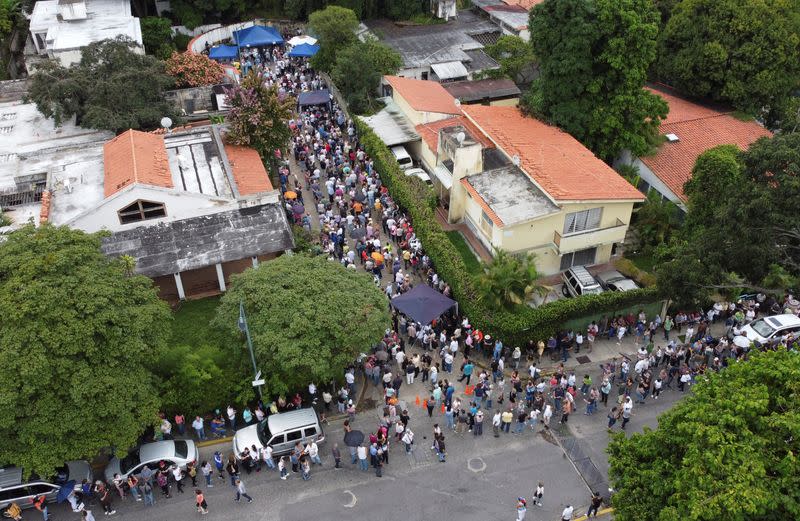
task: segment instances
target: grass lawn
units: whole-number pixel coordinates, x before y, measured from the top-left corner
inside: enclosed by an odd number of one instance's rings
[[[626,255],[625,257],[634,263],[639,269],[649,273],[654,273],[654,268],[656,263],[656,259],[651,255]]]
[[[173,314],[172,333],[171,344],[176,345],[190,345],[197,346],[205,344],[222,344],[221,333],[210,325],[215,316],[220,297],[216,296],[197,300],[184,301],[179,310]]]
[[[480,272],[480,263],[478,259],[472,251],[464,238],[459,231],[454,230],[445,232],[451,242],[461,255],[469,272],[473,274]]]

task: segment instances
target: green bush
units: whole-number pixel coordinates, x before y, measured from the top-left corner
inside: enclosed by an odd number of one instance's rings
[[[192,37],[188,35],[180,33],[178,33],[173,37],[173,42],[175,46],[179,52],[183,52],[187,50],[189,44],[192,39]]]
[[[382,182],[386,186],[395,202],[410,216],[417,235],[440,276],[449,283],[462,313],[468,316],[473,325],[510,344],[521,344],[530,339],[545,339],[558,330],[568,320],[598,313],[613,312],[633,305],[651,302],[658,298],[657,290],[653,287],[626,292],[610,292],[570,299],[563,299],[534,308],[525,305],[519,306],[511,311],[491,309],[479,301],[472,276],[465,264],[463,258],[435,219],[435,196],[431,197],[431,191],[417,178],[404,176],[392,153],[379,137],[360,118],[354,118],[361,144],[373,160]]]

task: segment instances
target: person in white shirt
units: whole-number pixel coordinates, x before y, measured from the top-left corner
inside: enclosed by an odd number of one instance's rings
[[[318,445],[313,440],[308,444],[306,445],[305,450],[310,458],[312,463],[313,464],[317,464],[322,465],[321,458],[320,459]]]
[[[562,521],[570,521],[572,518],[572,516],[575,508],[570,505],[567,505],[562,512],[561,517]]]

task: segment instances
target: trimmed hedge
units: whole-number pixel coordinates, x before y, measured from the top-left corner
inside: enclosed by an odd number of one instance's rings
[[[598,313],[612,312],[656,300],[659,294],[655,288],[647,288],[626,292],[608,292],[569,299],[563,299],[534,308],[527,306],[519,306],[513,311],[491,309],[484,305],[477,297],[473,275],[469,273],[462,257],[442,229],[434,215],[436,201],[427,186],[417,178],[404,176],[393,154],[378,136],[360,118],[355,118],[359,139],[365,150],[374,161],[374,166],[393,199],[410,217],[417,235],[440,276],[449,283],[461,312],[469,317],[472,325],[511,345],[520,345],[530,339],[545,339],[556,332],[566,321]]]

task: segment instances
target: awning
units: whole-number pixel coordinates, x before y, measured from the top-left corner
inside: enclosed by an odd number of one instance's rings
[[[209,54],[209,58],[216,60],[220,60],[235,59],[238,57],[238,47],[234,45],[219,45],[210,49]]]
[[[419,284],[406,293],[403,294],[398,297],[391,299],[390,305],[402,313],[423,325],[427,325],[447,311],[457,305],[457,302],[447,297],[425,284]]]
[[[413,125],[406,119],[401,110],[389,97],[381,99],[386,103],[386,107],[372,116],[365,117],[359,116],[376,134],[387,146],[392,146],[399,145],[419,140],[420,136],[415,130]]]
[[[467,78],[469,73],[461,61],[452,61],[441,63],[431,64],[431,68],[440,80],[445,80],[463,78]]]
[[[251,27],[233,32],[234,39],[240,47],[256,47],[277,44],[283,44],[284,40],[275,28],[256,25]]]
[[[437,165],[434,170],[434,175],[438,181],[442,184],[445,189],[449,190],[452,186],[452,175],[446,167],[442,165]]]
[[[307,35],[301,36],[295,36],[290,39],[287,43],[292,46],[296,46],[304,44],[308,44],[313,45],[317,44],[317,39]]]

